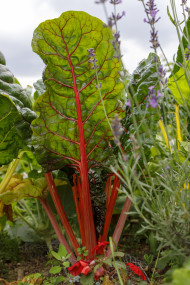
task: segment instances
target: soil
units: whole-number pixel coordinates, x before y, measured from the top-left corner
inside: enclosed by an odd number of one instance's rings
[[[0,259],[0,285],[5,285],[10,284],[4,282],[12,282],[18,280],[22,280],[24,276],[26,276],[35,273],[43,273],[43,276],[49,276],[49,269],[53,266],[50,264],[47,265],[51,259],[48,256],[48,250],[46,244],[42,243],[22,243],[19,247],[19,255],[18,257],[19,261],[6,260],[2,264]],[[124,262],[129,263],[133,263],[142,269],[144,273],[147,277],[147,281],[149,281],[148,276],[151,276],[151,272],[144,260],[143,256],[146,254],[150,254],[150,250],[145,240],[135,240],[133,235],[128,234],[123,236],[119,246],[119,250],[126,253],[124,258]],[[59,244],[56,240],[53,244],[53,250],[57,251]],[[161,284],[161,282],[156,283],[154,284]],[[132,280],[133,278],[132,274],[131,276]],[[11,283],[12,285],[17,283]],[[134,283],[131,284],[137,284],[136,282]]]
[[[19,256],[16,258],[20,260],[18,261],[7,260],[0,264],[0,278],[4,279],[8,282],[19,280],[22,280],[24,276],[26,276],[33,273],[43,273],[46,277],[51,266],[47,266],[47,263],[49,259],[47,253],[48,253],[47,246],[43,243],[38,244],[30,243],[22,243],[19,247]]]

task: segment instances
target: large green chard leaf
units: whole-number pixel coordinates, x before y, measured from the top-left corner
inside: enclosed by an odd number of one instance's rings
[[[42,22],[35,31],[32,43],[33,50],[40,55],[46,65],[43,77],[47,91],[36,100],[35,105],[35,109],[40,112],[39,117],[32,123],[34,134],[34,144],[39,162],[48,171],[53,169],[57,169],[69,164],[79,166],[81,162],[81,155],[86,156],[88,165],[97,164],[111,157],[108,145],[108,141],[112,136],[108,123],[106,119],[99,93],[95,86],[96,80],[95,72],[90,64],[87,49],[94,48],[99,67],[98,72],[99,82],[102,83],[101,91],[106,111],[109,118],[113,118],[117,111],[118,101],[121,97],[123,86],[119,78],[118,72],[121,68],[121,64],[119,60],[114,57],[114,50],[112,44],[112,35],[109,29],[103,25],[102,21],[83,12],[70,11],[63,13],[59,18]]]
[[[148,88],[155,85],[155,90],[159,90],[159,81],[157,69],[157,65],[159,66],[160,62],[159,57],[152,53],[150,53],[147,59],[142,60],[139,64],[133,73],[131,77],[130,81],[128,85],[128,89],[133,99],[134,104],[133,107],[133,111],[128,107],[126,107],[126,117],[122,120],[122,124],[125,130],[121,138],[122,147],[123,147],[125,151],[132,150],[132,142],[130,138],[131,135],[136,133],[136,128],[134,123],[134,119],[137,121],[138,131],[141,137],[142,144],[146,152],[150,153],[150,149],[154,142],[153,138],[156,132],[157,128],[157,123],[160,117],[160,113],[158,108],[155,109],[147,106],[148,104],[147,98],[149,90]],[[150,136],[147,132],[147,125],[151,132],[152,138]],[[155,57],[156,59],[157,62],[155,62]]]
[[[0,64],[0,166],[10,163],[14,158],[16,158],[20,149],[24,149],[28,143],[32,133],[30,128],[30,124],[33,119],[36,118],[36,114],[31,110],[31,103],[24,89],[18,84],[14,83],[14,77],[10,70],[3,64]]]

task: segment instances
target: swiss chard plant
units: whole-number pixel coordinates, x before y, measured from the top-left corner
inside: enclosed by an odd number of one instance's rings
[[[73,190],[83,246],[89,250],[89,256],[97,243],[97,238],[101,241],[101,237],[97,235],[95,228],[89,184],[90,170],[111,163],[113,155],[109,142],[113,137],[105,112],[105,110],[110,121],[118,112],[118,100],[122,100],[124,86],[120,80],[119,73],[121,66],[120,60],[113,56],[115,52],[112,43],[113,38],[110,29],[104,26],[100,20],[85,13],[71,11],[62,14],[59,18],[41,23],[35,31],[32,43],[33,50],[40,55],[46,65],[43,78],[47,90],[35,102],[35,111],[40,115],[32,122],[33,134],[33,143],[37,159],[44,169],[49,189],[64,227],[75,251],[79,247],[59,199],[53,180],[51,171],[59,169],[69,168],[74,170],[73,177]],[[116,177],[112,192],[120,185]],[[94,67],[92,59],[92,50],[94,62],[98,59],[97,68]],[[101,89],[102,99],[99,93],[98,84],[102,85]],[[109,183],[104,183],[106,190]],[[107,218],[104,227],[109,223]],[[108,174],[107,181],[111,179]]]
[[[68,11],[62,14],[59,18],[43,22],[35,29],[31,47],[42,59],[45,65],[45,69],[43,73],[43,81],[38,81],[35,85],[36,91],[34,95],[35,102],[33,108],[30,99],[3,62],[0,67],[2,71],[0,81],[0,131],[0,165],[9,164],[8,169],[0,184],[0,202],[6,205],[25,197],[37,197],[42,204],[51,222],[59,240],[65,247],[70,257],[71,264],[76,260],[76,256],[80,255],[78,239],[75,235],[65,211],[56,187],[61,183],[53,179],[53,172],[65,172],[71,184],[81,238],[82,245],[88,252],[86,260],[96,254],[95,249],[98,243],[106,241],[120,183],[118,175],[111,172],[108,167],[114,163],[115,154],[113,130],[111,126],[111,121],[126,117],[122,123],[126,132],[121,139],[123,152],[128,152],[128,145],[131,139],[128,134],[132,128],[132,119],[129,108],[125,110],[120,106],[124,101],[124,85],[120,77],[122,66],[121,60],[114,52],[112,31],[102,21],[83,12]],[[158,90],[158,77],[156,72],[155,55],[151,54],[148,59],[140,64],[139,68],[132,76],[127,88],[130,90],[134,105],[131,110],[141,110],[147,120],[153,123],[159,119],[154,109],[147,111],[147,105],[151,99],[147,95],[152,85]],[[46,181],[40,176],[24,178],[16,176],[12,176],[25,151],[34,153],[37,160],[43,169]],[[114,240],[117,245],[127,217],[126,212],[130,209],[131,201],[127,197],[113,235]],[[47,185],[72,249],[64,237],[47,201]],[[106,255],[110,255],[110,248]],[[18,183],[14,184],[15,178]],[[144,128],[142,124],[140,131]],[[37,170],[32,170],[37,174]]]

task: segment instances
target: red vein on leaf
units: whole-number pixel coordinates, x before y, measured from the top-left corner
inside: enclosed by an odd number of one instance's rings
[[[108,94],[112,93],[114,91],[114,87],[112,90],[105,94],[103,98],[101,98],[103,99],[99,101],[93,108],[85,120],[84,122],[83,120],[83,124],[85,124],[93,113],[94,111],[101,102],[102,104],[102,100],[106,100],[104,99],[106,98]]]
[[[104,118],[95,125],[93,130],[87,142],[86,141],[86,145],[89,143],[98,125],[103,122],[106,118],[105,116]],[[111,113],[115,112],[116,109],[113,110],[107,114],[108,117]]]
[[[49,93],[49,103],[51,107],[56,113],[65,118],[68,120],[75,121],[75,122],[78,120],[71,118],[70,118],[66,116],[61,113],[52,105],[50,95]]]
[[[89,157],[91,153],[95,150],[98,145],[104,138],[106,135],[110,130],[107,130],[104,134],[102,138],[98,141],[98,143],[96,143],[94,147],[87,155],[87,157]]]
[[[56,152],[57,151],[54,151],[45,146],[46,145],[40,145],[42,146],[47,150],[50,152],[51,152],[59,156],[63,157],[63,159],[66,159],[74,161],[77,165],[76,166],[80,165],[80,161],[78,161],[75,159],[71,157],[66,156]]]

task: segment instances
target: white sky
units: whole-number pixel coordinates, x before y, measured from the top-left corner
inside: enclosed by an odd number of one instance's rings
[[[86,12],[101,19],[105,22],[105,17],[102,5],[95,4],[93,0],[16,0],[0,0],[1,13],[0,20],[0,49],[5,56],[7,62],[7,66],[19,80],[25,88],[27,84],[31,85],[38,79],[40,79],[43,69],[43,63],[39,56],[32,52],[31,43],[34,29],[42,22],[48,19],[59,17],[61,13],[70,10],[81,10]],[[126,16],[120,22],[119,27],[121,34],[123,59],[126,67],[131,73],[135,68],[139,61],[146,57],[151,50],[149,47],[150,29],[148,25],[142,21],[145,17],[144,9],[141,2],[137,0],[123,0],[123,3],[117,6],[119,12],[125,10]],[[174,54],[177,50],[178,42],[174,26],[170,21],[167,15],[166,8],[170,1],[168,0],[154,0],[160,10],[159,15],[161,19],[157,24],[157,28],[159,32],[159,40],[169,60],[172,60]],[[181,13],[180,0],[176,0],[177,8],[179,14]],[[108,0],[107,5],[109,15],[111,12],[112,5],[110,5]]]

